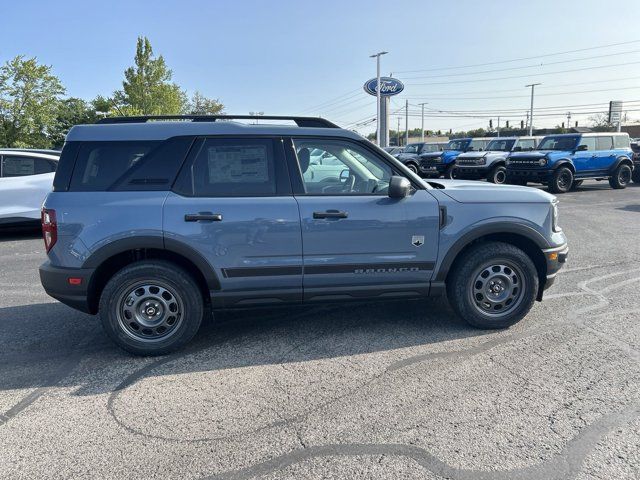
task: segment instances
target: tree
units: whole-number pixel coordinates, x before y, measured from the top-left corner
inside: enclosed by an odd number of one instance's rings
[[[218,101],[218,99],[210,99],[204,96],[197,91],[196,91],[186,106],[184,113],[194,115],[214,115],[223,113],[224,108],[223,104]]]
[[[116,113],[122,115],[149,115],[178,114],[182,113],[187,102],[186,95],[177,84],[171,82],[172,72],[166,65],[162,55],[155,57],[149,40],[145,37],[139,37],[137,41],[136,53],[134,61],[135,65],[126,69],[124,73],[125,77],[122,90],[114,92],[112,106]]]
[[[56,115],[55,123],[51,130],[49,137],[51,142],[54,147],[61,147],[70,128],[75,125],[94,123],[99,117],[93,105],[79,98],[71,97],[59,102]]]
[[[0,67],[0,144],[9,147],[24,147],[45,148],[52,145],[48,136],[55,127],[56,119],[60,97],[65,91],[59,79],[51,73],[51,66],[39,65],[35,57],[27,59],[23,56],[17,56]]]

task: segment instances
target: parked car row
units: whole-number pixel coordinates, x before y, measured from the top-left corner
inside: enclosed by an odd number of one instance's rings
[[[608,180],[612,188],[620,189],[626,187],[630,181],[640,182],[640,148],[637,143],[631,143],[627,133],[575,133],[544,136],[480,138],[464,138],[452,139],[445,145],[438,143],[422,143],[410,144],[395,157],[420,176],[468,179],[486,179],[492,183],[525,185],[529,183],[545,184],[552,193],[564,193],[579,186],[585,179]]]

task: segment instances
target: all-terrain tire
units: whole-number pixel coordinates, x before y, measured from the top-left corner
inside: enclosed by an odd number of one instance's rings
[[[572,187],[574,181],[574,177],[573,173],[570,168],[562,166],[555,170],[548,184],[549,191],[553,193],[566,193],[570,191]]]
[[[609,183],[612,189],[625,189],[631,181],[632,177],[632,168],[628,164],[625,163],[618,165],[618,166],[609,179]]]

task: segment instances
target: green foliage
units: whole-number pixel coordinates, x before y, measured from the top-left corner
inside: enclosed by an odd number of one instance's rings
[[[36,58],[27,59],[23,56],[17,56],[0,67],[0,144],[9,147],[33,147],[46,148],[51,146],[51,133],[55,128],[60,97],[66,92],[59,79],[51,73],[51,66],[38,64]]]
[[[162,55],[155,57],[149,40],[145,37],[139,37],[137,41],[136,52],[134,60],[134,66],[127,68],[124,73],[123,89],[114,92],[112,105],[118,115],[146,115],[181,114],[187,102],[186,93],[176,84],[171,82],[173,72],[168,68]]]
[[[204,96],[197,91],[193,95],[191,99],[185,107],[184,114],[199,115],[214,115],[223,113],[224,109],[224,105],[217,100],[219,99],[210,99]]]
[[[61,100],[58,104],[55,123],[51,129],[49,137],[51,142],[54,147],[59,148],[63,145],[66,135],[70,128],[75,125],[94,123],[99,117],[93,105],[79,98],[72,97]]]

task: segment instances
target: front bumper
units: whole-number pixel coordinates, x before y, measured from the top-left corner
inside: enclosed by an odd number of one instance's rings
[[[419,170],[422,175],[429,176],[434,176],[438,177],[442,175],[450,164],[440,163],[432,163],[422,162],[419,166]]]
[[[545,290],[554,284],[557,274],[567,261],[569,250],[568,245],[566,244],[559,247],[543,250],[546,260],[546,281],[544,287]]]
[[[466,166],[456,165],[455,175],[454,173],[455,178],[466,179],[473,179],[486,178],[490,170],[487,166]]]
[[[525,180],[529,182],[542,183],[547,183],[551,177],[553,172],[552,170],[542,169],[529,169],[521,168],[507,167],[506,174],[507,183],[511,180]]]
[[[48,261],[40,266],[39,272],[42,285],[47,294],[65,304],[75,309],[88,313],[93,313],[89,300],[89,295],[90,283],[95,269],[82,269],[55,267]],[[69,283],[72,277],[74,280],[74,284]]]

